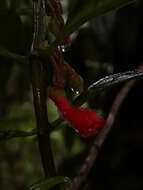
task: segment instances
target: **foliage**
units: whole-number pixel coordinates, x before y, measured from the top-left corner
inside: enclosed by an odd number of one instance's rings
[[[89,0],[88,2],[84,0],[85,1],[81,1],[83,2],[77,1],[77,2],[74,7],[73,5],[72,8],[69,14],[66,26],[65,27],[65,33],[68,34],[72,33],[73,32],[78,29],[81,25],[88,21],[88,20],[100,15],[107,13],[109,11],[111,11],[118,8],[126,5],[127,4],[132,2],[133,1],[125,0],[115,0],[117,1],[111,0],[101,0],[103,1],[95,0]]]
[[[69,179],[62,176],[68,176],[71,178],[76,175],[94,139],[83,139],[70,128],[68,123],[58,117],[57,109],[52,102],[47,104],[48,111],[48,115],[50,123],[49,130],[55,164],[58,170],[58,176],[47,177],[40,181],[42,174],[42,166],[40,158],[40,153],[38,145],[38,139],[33,104],[33,100],[31,86],[31,75],[30,66],[31,62],[30,51],[33,38],[33,9],[31,0],[14,1],[10,0],[4,0],[0,5],[0,107],[0,144],[1,148],[0,155],[0,190],[26,189],[29,185],[31,190],[38,189],[52,189],[60,184],[69,183]],[[120,87],[119,83],[124,82],[128,80],[142,77],[142,72],[132,70],[138,67],[142,60],[142,34],[143,28],[142,17],[142,11],[143,5],[141,1],[123,0],[85,0],[71,1],[63,0],[64,15],[67,19],[66,23],[61,31],[57,31],[56,20],[54,15],[48,15],[45,20],[46,30],[46,39],[41,45],[39,51],[41,56],[39,60],[47,63],[58,45],[64,42],[65,38],[71,34],[75,33],[77,37],[71,37],[71,44],[64,45],[64,59],[83,77],[85,85],[85,90],[80,95],[73,99],[73,92],[68,88],[67,95],[75,105],[89,107],[95,109],[105,117],[109,111],[112,102]],[[86,190],[94,188],[96,180],[96,188],[101,190],[111,186],[115,189],[138,189],[142,186],[140,178],[134,178],[140,167],[141,159],[139,154],[142,150],[142,116],[139,110],[140,101],[142,97],[141,81],[123,105],[123,110],[117,118],[116,124],[117,128],[114,128],[102,149],[96,164],[92,169],[82,188]],[[49,73],[45,81],[48,81],[50,76],[54,75],[51,67],[47,64],[44,69]],[[117,87],[111,89],[116,83]],[[130,186],[132,180],[134,187]],[[117,172],[117,178],[113,177]],[[119,74],[113,74],[114,71]],[[126,173],[126,177],[122,176]]]

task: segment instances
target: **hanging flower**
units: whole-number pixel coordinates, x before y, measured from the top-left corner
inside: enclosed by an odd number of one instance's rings
[[[104,119],[100,116],[94,111],[90,110],[86,108],[81,108],[73,106],[72,106],[64,96],[52,96],[51,98],[54,102],[60,111],[64,119],[65,119],[70,122],[72,126],[81,136],[86,137],[95,136],[93,135],[97,134],[98,130],[102,129],[104,127],[104,123],[105,123]]]

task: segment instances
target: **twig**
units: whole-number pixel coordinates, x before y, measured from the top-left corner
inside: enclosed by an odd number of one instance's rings
[[[0,130],[0,141],[9,140],[14,138],[27,137],[37,135],[37,130],[38,129],[35,128],[31,129],[31,131],[15,130]],[[61,118],[58,119],[52,123],[49,127],[50,127],[48,133],[50,133],[54,131],[56,131],[54,130],[60,128],[61,124],[63,125],[64,120]]]
[[[69,187],[68,186],[67,190],[79,190],[80,187],[83,182],[89,174],[90,171],[93,166],[95,161],[96,161],[97,157],[102,145],[104,142],[107,136],[112,128],[114,122],[116,118],[116,116],[124,100],[129,92],[135,84],[137,80],[131,80],[123,87],[117,96],[114,102],[113,103],[110,111],[106,121],[105,126],[97,136],[90,150],[89,149],[89,153],[84,162],[78,174],[73,180],[73,181]],[[143,70],[143,66],[139,68]]]
[[[13,138],[24,137],[32,136],[37,134],[36,130],[27,131],[17,130],[7,130],[3,131],[5,130],[0,130],[0,141],[4,140],[8,140]]]

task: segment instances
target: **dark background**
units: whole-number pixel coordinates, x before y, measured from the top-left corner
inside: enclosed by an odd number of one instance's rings
[[[66,61],[73,66],[78,73],[82,76],[85,82],[85,87],[100,78],[108,74],[135,69],[143,62],[143,5],[142,1],[137,1],[117,11],[113,11],[90,21],[76,33],[77,37],[73,41],[72,45],[65,54]],[[143,158],[142,154],[143,150],[143,120],[142,111],[143,103],[142,99],[143,95],[143,84],[141,79],[130,92],[128,96],[124,101],[113,128],[105,142],[97,160],[89,176],[82,189],[86,190],[91,189],[101,190],[105,189],[128,190],[139,190],[143,189]],[[6,56],[0,55],[0,130],[29,130],[35,127],[35,120],[33,112],[29,67],[28,63],[23,63],[13,60]],[[0,189],[3,190],[25,189],[33,182],[43,177],[42,169],[36,137],[30,137],[26,138],[19,138],[8,140],[0,140]],[[26,16],[19,12],[20,9],[33,7],[30,0],[12,1],[4,0],[0,2],[0,47],[21,55],[28,55],[32,39],[32,15]],[[61,175],[72,177],[76,174],[88,151],[91,144],[92,140],[85,140],[81,138],[70,128],[65,128],[54,132],[51,136],[56,164]],[[106,116],[116,95],[121,87],[121,85],[103,92],[95,97],[91,97],[88,102],[91,108],[99,110]],[[54,107],[50,105],[50,113],[49,117],[52,121],[58,116]],[[69,1],[69,8],[77,1]]]

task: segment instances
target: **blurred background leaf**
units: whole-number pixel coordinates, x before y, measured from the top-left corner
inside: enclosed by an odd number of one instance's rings
[[[131,3],[134,0],[87,0],[89,1],[84,0],[82,1],[76,1],[75,4],[73,3],[72,7],[70,10],[68,17],[67,23],[65,27],[65,35],[69,35],[70,34],[76,30],[83,24],[88,21],[88,20],[100,15],[104,14],[108,12],[126,5],[127,4]]]

